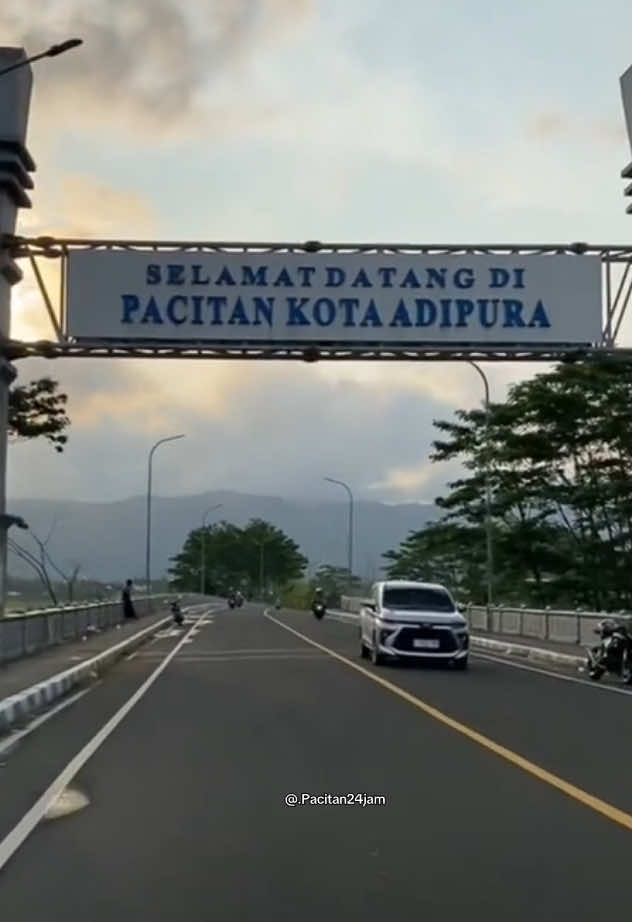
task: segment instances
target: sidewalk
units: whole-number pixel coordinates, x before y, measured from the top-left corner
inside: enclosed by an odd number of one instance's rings
[[[10,662],[0,666],[0,701],[8,697],[40,683],[59,673],[95,656],[118,643],[149,627],[165,619],[167,612],[162,612],[135,619],[99,633],[89,634],[87,640],[63,643],[36,654]]]
[[[473,631],[471,636],[480,639],[487,639],[517,646],[523,646],[526,648],[535,648],[577,657],[585,657],[585,649],[582,645],[543,640],[539,638],[513,634],[503,634],[481,631]]]

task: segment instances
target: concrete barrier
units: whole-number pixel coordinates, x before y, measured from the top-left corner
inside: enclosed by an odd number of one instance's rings
[[[487,652],[491,654],[515,657],[541,665],[563,666],[575,669],[584,664],[585,657],[581,655],[575,655],[559,652],[555,650],[540,648],[536,646],[493,639],[472,633],[470,637],[470,647],[473,652]],[[359,624],[359,614],[346,610],[334,610],[330,612],[330,617],[351,624]]]
[[[80,639],[85,634],[109,629],[124,620],[120,601],[105,602],[54,609],[47,609],[26,615],[8,617],[0,619],[0,664],[7,663],[38,652],[59,644]],[[140,618],[156,613],[174,597],[174,593],[134,598],[135,609]]]
[[[65,695],[73,688],[85,682],[94,680],[109,666],[115,662],[124,654],[133,650],[162,628],[172,623],[172,618],[169,614],[97,655],[0,701],[0,733],[5,732],[16,724],[21,723]],[[193,606],[183,607],[184,612],[190,611]]]
[[[509,635],[521,638],[568,644],[575,644],[579,647],[595,644],[594,630],[600,620],[607,617],[609,613],[602,612],[543,610],[497,606],[493,606],[488,613],[485,606],[468,606],[465,612],[471,631]],[[363,600],[359,597],[343,596],[341,602],[341,610],[352,613],[359,613]],[[626,613],[610,613],[614,617],[632,617]]]

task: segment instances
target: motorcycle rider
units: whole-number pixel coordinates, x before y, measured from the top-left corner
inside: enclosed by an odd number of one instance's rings
[[[322,588],[318,587],[315,589],[314,598],[312,604],[312,609],[319,605],[324,608],[325,606]]]
[[[171,602],[171,612],[173,616],[175,624],[179,626],[184,622],[184,617],[180,607],[179,600],[177,599]]]
[[[588,675],[594,681],[598,681],[606,671],[620,675],[626,685],[632,684],[632,628],[629,618],[607,617],[600,621],[594,632],[600,637],[600,644],[588,649]]]

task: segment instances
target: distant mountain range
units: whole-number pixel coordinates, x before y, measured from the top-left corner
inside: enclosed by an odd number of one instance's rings
[[[158,578],[166,573],[170,557],[179,552],[190,530],[201,526],[203,513],[211,506],[222,502],[223,508],[207,516],[210,522],[224,520],[243,527],[251,518],[262,518],[280,528],[298,544],[313,568],[322,563],[347,566],[347,505],[343,502],[305,502],[226,491],[217,491],[200,495],[169,497],[154,496],[152,502],[152,577]],[[117,502],[96,503],[77,501],[22,499],[9,504],[9,511],[22,516],[42,541],[56,522],[48,547],[50,554],[62,569],[81,564],[80,577],[119,582],[128,577],[142,578],[145,571],[146,500],[138,496]],[[356,505],[354,570],[360,576],[370,579],[379,577],[385,551],[395,547],[413,531],[438,518],[438,508],[429,504],[388,505],[376,502],[358,501]],[[34,572],[13,553],[9,553],[9,572],[16,577],[32,577]],[[26,532],[13,527],[9,536],[30,549],[36,547]]]

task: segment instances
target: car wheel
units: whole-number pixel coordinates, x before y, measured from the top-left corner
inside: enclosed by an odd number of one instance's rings
[[[454,668],[461,671],[468,669],[468,657],[464,657],[458,660],[454,660]]]
[[[373,637],[373,641],[371,651],[371,661],[373,665],[378,666],[383,663],[383,655],[379,652],[376,635],[374,632]]]

